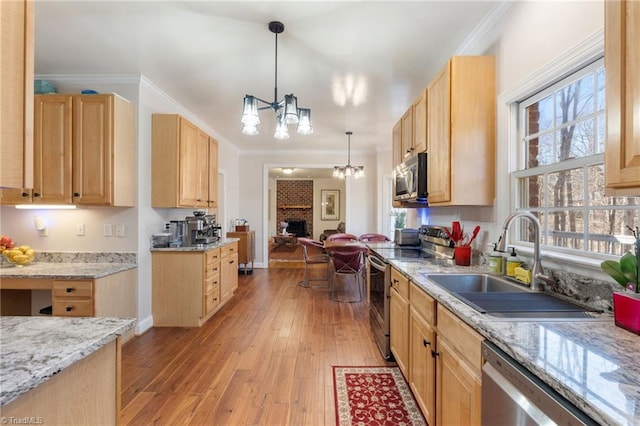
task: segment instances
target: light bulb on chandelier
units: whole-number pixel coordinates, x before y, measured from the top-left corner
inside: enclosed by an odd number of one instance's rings
[[[284,32],[284,24],[277,21],[271,21],[268,26],[269,30],[275,34],[275,77],[274,98],[273,102],[269,102],[251,95],[245,95],[243,102],[243,112],[241,120],[242,126],[242,133],[248,135],[255,135],[259,134],[258,124],[260,124],[260,120],[258,111],[264,109],[271,109],[277,114],[276,119],[276,127],[274,135],[276,139],[284,140],[289,138],[288,124],[297,124],[297,133],[304,135],[309,135],[313,133],[313,129],[311,121],[311,110],[308,108],[298,108],[297,103],[297,98],[292,94],[285,95],[283,100],[278,101],[277,72],[278,34]],[[266,105],[262,107],[258,107],[258,102]]]
[[[364,177],[364,166],[352,166],[350,163],[350,138],[353,133],[351,131],[347,131],[346,134],[348,137],[348,160],[347,165],[343,166],[334,166],[334,170],[332,175],[334,178],[343,179],[352,176],[356,179]]]

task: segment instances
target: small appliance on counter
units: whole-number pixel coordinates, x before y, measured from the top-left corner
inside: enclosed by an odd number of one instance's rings
[[[206,215],[204,211],[194,211],[194,216],[187,216],[185,219],[187,230],[186,244],[184,245],[191,246],[201,244],[208,244],[216,242],[220,239],[221,230],[221,226],[216,223],[216,218],[215,214],[210,215]]]
[[[170,247],[170,240],[172,236],[173,235],[169,232],[164,232],[160,233],[156,233],[152,234],[151,242],[152,248],[165,248]]]
[[[419,229],[405,228],[402,229],[396,229],[395,234],[394,241],[396,245],[405,246],[420,246]]]

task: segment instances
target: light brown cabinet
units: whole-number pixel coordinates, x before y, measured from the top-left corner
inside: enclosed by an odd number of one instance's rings
[[[408,299],[409,295],[409,280],[394,268],[391,268],[390,314],[390,348],[399,367],[405,377],[409,377],[409,303]]]
[[[238,238],[238,264],[243,266],[243,270],[244,274],[247,274],[248,269],[248,264],[251,263],[251,270],[253,269],[253,265],[255,258],[255,231],[249,231],[245,232],[227,232],[227,238]]]
[[[403,333],[399,340],[405,339],[408,334],[409,357],[408,371],[405,375],[428,424],[437,425],[479,425],[481,420],[481,345],[483,338],[444,306],[438,304],[434,299],[413,283],[409,281],[409,327],[398,331],[391,330],[392,341],[394,332]]]
[[[130,102],[114,94],[99,95],[36,95],[34,103],[35,134],[34,177],[33,188],[2,190],[2,204],[72,204],[92,206],[112,206],[129,207],[135,205],[136,184],[135,134],[133,108]]]
[[[392,134],[393,166],[395,167],[402,163],[403,161],[427,150],[427,90],[425,89],[411,105],[396,124],[393,129]]]
[[[238,286],[238,243],[234,243],[221,248],[221,300],[223,304],[232,297]]]
[[[400,165],[403,161],[402,146],[402,120],[399,120],[394,126],[392,132],[392,155],[393,167],[394,169]]]
[[[137,269],[131,269],[95,279],[75,279],[17,278],[3,278],[0,282],[1,293],[0,315],[18,315],[27,316],[31,315],[31,290],[46,290],[51,291],[52,299],[52,315],[57,316],[85,317],[110,317],[133,318],[137,317]],[[134,331],[132,330],[123,336],[123,342],[133,337]]]
[[[238,285],[237,269],[237,243],[233,243],[204,251],[152,251],[152,310],[155,327],[199,327],[214,315],[232,296]],[[228,273],[230,261],[231,260],[233,274]]]
[[[429,205],[493,205],[495,193],[495,59],[490,56],[456,56],[451,58],[441,71],[429,84],[427,90],[428,95],[427,112],[428,191]]]
[[[218,146],[216,141],[188,120],[176,114],[153,114],[152,121],[152,207],[163,208],[177,208],[186,207],[205,208],[217,206],[217,200],[210,197],[217,196],[217,166]]]
[[[33,183],[33,103],[34,81],[34,1],[19,0],[21,1],[0,1],[0,38],[2,42],[0,46],[0,88],[0,114],[2,121],[0,128],[0,187],[13,188],[31,187]]]
[[[605,2],[605,51],[607,134],[605,152],[605,184],[608,195],[640,195],[640,120],[636,117],[640,117],[640,56],[637,52],[640,48],[640,3],[634,1],[622,0]]]

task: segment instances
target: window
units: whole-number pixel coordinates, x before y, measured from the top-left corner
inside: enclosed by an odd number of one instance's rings
[[[633,241],[629,227],[635,229],[638,224],[639,200],[635,197],[607,197],[604,193],[605,94],[604,62],[600,59],[567,77],[550,87],[519,103],[518,108],[519,156],[521,164],[513,175],[516,191],[517,209],[532,212],[541,222],[541,243],[545,248],[563,252],[618,255],[632,249]],[[533,242],[532,228],[523,226],[527,222],[521,221],[518,225],[515,238],[520,242]]]

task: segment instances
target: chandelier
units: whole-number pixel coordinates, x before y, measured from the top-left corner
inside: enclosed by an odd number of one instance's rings
[[[352,134],[351,130],[346,132],[346,134],[348,137],[348,161],[346,166],[334,166],[333,176],[334,178],[345,179],[345,177],[352,176],[357,179],[363,177],[364,177],[364,166],[352,166],[350,163],[350,138]]]
[[[274,135],[275,139],[289,139],[288,124],[297,124],[297,133],[304,135],[308,135],[313,133],[310,116],[311,112],[309,108],[297,108],[297,98],[292,94],[285,95],[283,99],[278,101],[277,74],[278,69],[277,64],[277,48],[278,34],[284,32],[284,24],[277,21],[273,21],[268,24],[269,30],[275,34],[275,77],[274,98],[273,102],[269,102],[251,95],[245,95],[243,104],[242,125],[242,134],[255,135],[259,134],[258,127],[260,122],[258,111],[265,109],[271,109],[277,114],[276,123],[276,129]],[[266,106],[258,107],[259,102]]]

